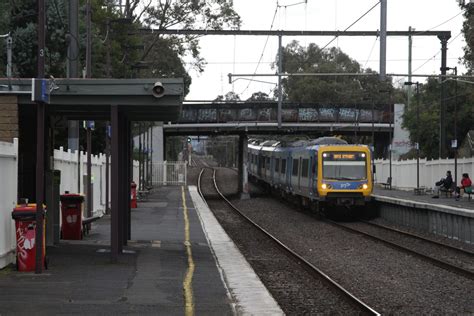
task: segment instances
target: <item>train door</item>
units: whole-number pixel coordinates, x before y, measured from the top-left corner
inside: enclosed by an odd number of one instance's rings
[[[311,188],[312,192],[316,195],[318,194],[317,188],[318,174],[318,152],[316,151],[312,152],[311,153],[311,157],[312,161],[311,166]]]
[[[303,158],[299,157],[298,162],[298,189],[301,190],[301,186],[302,170],[302,159]]]

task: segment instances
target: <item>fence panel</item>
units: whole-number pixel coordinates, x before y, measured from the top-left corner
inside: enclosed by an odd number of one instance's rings
[[[152,172],[153,172],[152,177],[153,186],[174,185],[186,185],[187,167],[186,162],[179,161],[177,162],[171,162],[166,161],[162,162],[157,162],[153,163]]]
[[[18,148],[18,139],[14,138],[13,143],[4,142],[0,142],[0,176],[2,180],[2,184],[0,187],[0,269],[14,262],[14,251],[16,246],[16,242],[14,222],[11,218],[11,213],[17,202],[17,190]]]
[[[420,159],[419,166],[419,181],[421,187],[433,188],[436,181],[445,176],[447,170],[451,170],[454,179],[454,170],[455,164],[454,159],[444,159],[432,160]],[[416,159],[411,159],[413,160],[392,161],[392,185],[396,188],[409,190],[416,187],[417,181],[416,165],[417,163]],[[466,158],[458,159],[457,164],[457,184],[459,185],[462,173],[468,173],[472,179],[474,175],[474,157]],[[390,164],[389,160],[380,160],[374,160],[376,167],[376,182],[385,182],[389,176],[389,170]]]

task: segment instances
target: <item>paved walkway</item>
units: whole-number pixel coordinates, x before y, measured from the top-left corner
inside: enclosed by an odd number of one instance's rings
[[[117,264],[110,264],[109,243],[110,218],[106,216],[93,225],[91,234],[82,241],[62,241],[59,246],[47,248],[47,252],[50,259],[49,269],[40,275],[29,273],[21,273],[9,268],[0,271],[0,315],[30,314],[35,315],[76,314],[86,315],[95,314],[123,314],[184,315],[186,308],[198,315],[231,315],[233,311],[232,305],[201,226],[187,189],[185,195],[187,207],[183,207],[181,187],[162,188],[146,202],[140,204],[138,209],[132,211],[132,240],[126,248],[126,253],[120,256]],[[189,242],[185,242],[185,210],[187,208],[187,221],[189,225]],[[192,265],[190,259],[192,253]]]
[[[383,196],[393,198],[406,200],[418,202],[426,204],[431,204],[436,205],[441,207],[444,206],[474,211],[474,195],[471,200],[468,200],[467,195],[466,195],[457,202],[454,197],[444,197],[442,194],[438,199],[432,198],[433,194],[415,195],[413,190],[411,191],[405,191],[393,189],[392,190],[384,189],[375,186],[373,194],[376,196]]]

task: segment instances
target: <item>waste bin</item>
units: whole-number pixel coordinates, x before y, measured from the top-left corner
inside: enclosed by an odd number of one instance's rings
[[[12,217],[15,221],[17,246],[16,249],[16,257],[17,269],[20,271],[35,271],[36,265],[36,204],[25,204],[23,205],[17,205],[12,212]],[[46,268],[45,259],[46,252],[45,243],[45,225],[46,219],[43,222],[43,243],[42,256],[43,268]],[[45,213],[46,209],[44,209]]]
[[[136,192],[137,185],[136,183],[132,181],[131,186],[131,208],[137,208],[137,190]]]
[[[62,239],[71,240],[78,240],[82,239],[82,205],[84,200],[84,196],[77,194],[71,194],[67,193],[60,195],[61,207],[62,222],[61,229],[61,235]]]

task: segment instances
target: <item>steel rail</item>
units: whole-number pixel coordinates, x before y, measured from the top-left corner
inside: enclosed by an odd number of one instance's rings
[[[288,247],[262,227],[253,221],[244,214],[225,197],[218,188],[216,180],[216,169],[212,168],[207,168],[214,170],[213,177],[214,187],[221,198],[231,208],[255,227],[262,232],[299,263],[304,265],[303,267],[311,273],[315,274],[328,284],[341,293],[354,305],[361,310],[364,314],[375,315],[380,315],[380,314],[361,300],[351,293],[330,277],[318,268],[309,262],[300,255],[295,252]],[[201,185],[202,175],[204,171],[204,167],[201,171],[198,181],[198,187]],[[198,188],[198,192],[201,192],[202,197],[202,190]]]
[[[474,252],[473,252],[469,250],[450,245],[421,236],[413,233],[401,230],[391,227],[363,220],[358,220],[368,225],[369,225],[389,231],[395,232],[400,234],[409,236],[413,238],[417,239],[430,243],[434,244],[438,246],[446,248],[452,250],[457,251],[470,256],[474,256]]]
[[[474,280],[474,272],[435,258],[418,252],[416,251],[398,244],[357,229],[326,219],[325,221],[330,224],[334,226],[356,234],[360,234],[370,239],[380,242],[389,246],[395,249],[403,251],[407,253],[418,257],[441,268],[473,280]]]

